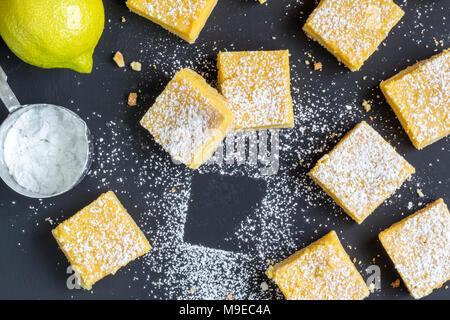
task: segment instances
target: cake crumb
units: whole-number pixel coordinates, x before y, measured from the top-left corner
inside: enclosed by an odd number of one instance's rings
[[[49,222],[50,225],[53,225],[53,221],[50,217],[46,217],[48,218],[45,218],[45,221]]]
[[[394,288],[398,288],[400,285],[400,279],[396,279],[395,281],[391,283],[391,286]]]
[[[122,17],[121,20],[122,23],[125,23],[126,22],[126,18],[124,17]]]
[[[195,287],[193,286],[189,289],[189,293],[192,294],[195,292]]]
[[[417,189],[417,193],[420,198],[424,197],[424,195],[421,189]]]
[[[321,62],[314,62],[314,69],[315,71],[319,70],[321,71],[323,66]]]
[[[142,64],[139,62],[134,61],[130,63],[130,67],[133,68],[131,69],[138,72],[142,70]]]
[[[232,300],[233,299],[233,295],[231,294],[229,294],[226,296],[226,300]]]
[[[128,106],[133,107],[131,106],[136,106],[137,104],[137,97],[138,97],[137,93],[131,92],[128,97]]]
[[[372,106],[370,102],[366,100],[363,100],[362,105],[367,113],[368,112],[371,110]]]
[[[116,63],[118,67],[123,68],[125,65],[123,54],[119,51],[117,51],[114,56],[113,59]]]
[[[370,292],[370,293],[374,293],[375,291],[375,285],[372,281],[368,287],[368,288]]]

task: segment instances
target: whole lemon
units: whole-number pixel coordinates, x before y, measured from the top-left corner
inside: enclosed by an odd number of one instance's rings
[[[68,68],[83,73],[91,73],[93,62],[92,55],[103,31],[105,18],[102,0],[0,0],[0,34],[8,46],[19,58],[28,63],[43,68]]]

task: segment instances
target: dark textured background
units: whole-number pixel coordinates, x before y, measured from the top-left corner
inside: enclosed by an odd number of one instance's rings
[[[370,115],[377,119],[372,123],[416,168],[426,198],[419,199],[412,184],[413,191],[401,188],[399,197],[382,205],[371,218],[359,226],[340,215],[331,216],[335,228],[346,233],[344,244],[358,244],[358,257],[366,261],[379,254],[378,264],[383,266],[382,290],[370,298],[410,299],[403,285],[398,290],[389,286],[398,276],[376,238],[378,232],[402,218],[402,214],[392,214],[403,210],[404,215],[412,213],[419,208],[418,201],[423,205],[441,197],[450,202],[450,147],[448,137],[420,151],[415,150],[382,97],[376,98],[380,92],[377,87],[380,81],[418,60],[427,58],[446,47],[449,39],[448,19],[450,19],[448,1],[395,1],[406,11],[406,15],[381,47],[366,63],[361,72],[351,73],[322,48],[305,37],[300,28],[315,5],[315,1],[268,0],[268,5],[260,5],[252,0],[220,0],[196,44],[191,46],[164,31],[158,26],[130,13],[121,0],[105,0],[106,28],[94,55],[94,72],[90,75],[81,75],[69,70],[44,70],[25,64],[13,55],[0,40],[0,64],[9,76],[9,83],[23,104],[46,102],[71,108],[87,121],[94,136],[104,135],[106,121],[122,119],[133,130],[144,136],[136,123],[169,79],[168,75],[158,71],[151,73],[120,72],[111,60],[113,51],[120,50],[130,57],[152,60],[153,50],[150,39],[160,37],[168,40],[165,55],[171,55],[175,49],[184,53],[179,58],[194,59],[195,66],[199,49],[213,65],[216,52],[207,52],[208,44],[216,40],[218,49],[238,50],[288,48],[292,53],[291,64],[300,83],[319,96],[323,88],[336,81],[336,91],[344,89],[353,102],[374,98],[376,106]],[[41,202],[16,195],[4,183],[0,183],[0,298],[55,299],[146,298],[147,294],[140,285],[129,286],[133,272],[120,272],[114,277],[109,277],[96,284],[94,294],[78,290],[69,292],[65,285],[67,262],[50,234],[51,226],[43,220],[48,217],[62,221],[98,196],[99,177],[90,176],[72,191],[65,195]],[[233,229],[235,224],[264,194],[265,183],[253,178],[219,176],[212,174],[194,174],[192,182],[192,196],[195,201],[188,216],[185,233],[185,241],[210,247],[234,250],[233,243],[220,241],[221,236]],[[307,210],[316,223],[302,228],[304,232],[299,248],[317,238],[314,230],[319,229],[320,235],[329,230],[320,229],[320,224],[332,209],[331,201]],[[323,64],[323,71],[318,75],[299,63],[307,58],[304,54],[305,49]],[[125,107],[126,96],[135,87],[144,91],[139,106],[134,109]],[[443,288],[431,294],[429,298],[450,299],[450,291]],[[344,132],[369,115],[362,112],[360,117],[338,131]],[[136,188],[132,179],[120,186],[132,194]],[[308,103],[301,94],[294,94],[296,102],[304,106]],[[126,208],[133,208],[133,202],[129,199],[122,199]],[[367,81],[355,87],[355,80],[361,79],[366,74]],[[335,111],[327,113],[326,121],[333,122]],[[444,40],[444,47],[435,45],[434,35],[439,40]],[[0,120],[7,116],[6,109],[0,107]],[[295,163],[295,157],[282,157],[283,161]],[[156,152],[162,151],[149,140],[148,144]],[[323,153],[315,153],[310,160],[315,162]],[[102,115],[101,119],[92,116],[93,109]],[[327,151],[338,141],[327,142]],[[413,202],[414,209],[406,209],[408,202]],[[126,269],[138,268],[139,261]],[[122,15],[128,20],[124,25],[120,21]],[[293,175],[307,169],[291,170]],[[223,194],[231,195],[224,201]],[[137,281],[145,282],[144,277]]]

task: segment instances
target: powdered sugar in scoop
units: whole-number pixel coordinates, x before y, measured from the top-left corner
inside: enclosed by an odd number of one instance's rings
[[[61,108],[50,106],[44,107],[34,107],[21,115],[7,133],[3,148],[5,162],[11,175],[19,185],[28,190],[43,196],[48,196],[67,191],[81,176],[87,163],[89,146],[86,131],[86,126],[83,121]]]

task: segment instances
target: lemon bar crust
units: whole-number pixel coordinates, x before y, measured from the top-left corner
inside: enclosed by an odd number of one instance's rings
[[[363,279],[357,270],[342,246],[335,231],[332,231],[325,236],[302,249],[283,261],[269,268],[266,273],[269,278],[275,281],[287,299],[292,300],[326,300],[351,299],[358,300],[363,299],[369,295],[369,291]]]
[[[332,197],[337,204],[342,207],[344,211],[360,224],[384,201],[396,191],[415,170],[406,160],[369,125],[363,121],[345,135],[343,139],[327,154],[323,156],[309,173],[310,177],[328,194]]]
[[[145,236],[111,190],[101,196],[95,201],[59,225],[51,231],[59,246],[71,264],[74,271],[79,275],[82,287],[88,290],[92,289],[92,285],[107,275],[114,275],[118,269],[150,251],[151,247]]]
[[[440,288],[446,281],[450,280],[450,213],[447,206],[442,199],[438,200],[406,218],[396,223],[379,234],[380,241],[393,262],[409,291],[414,298],[418,299],[428,295],[435,289]]]
[[[127,0],[126,4],[131,11],[158,24],[170,32],[178,36],[184,40],[192,44],[196,41],[207,20],[217,3],[217,0]]]
[[[405,131],[409,137],[412,143],[417,149],[421,149],[437,141],[450,134],[450,91],[449,87],[450,71],[450,50],[446,50],[426,60],[420,61],[387,80],[381,82],[380,87],[387,101],[395,113]]]

